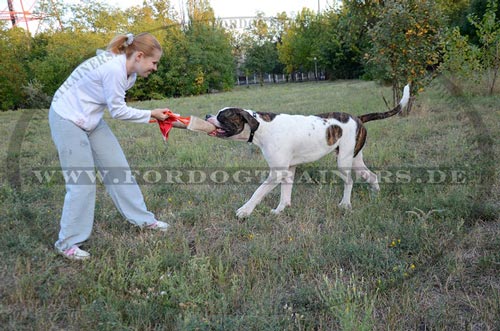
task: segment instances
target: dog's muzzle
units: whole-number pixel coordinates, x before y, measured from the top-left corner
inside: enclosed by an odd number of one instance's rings
[[[216,130],[213,131],[209,133],[210,136],[222,138],[227,138],[228,136],[228,132],[222,128],[220,127],[220,123],[216,120],[214,115],[208,114],[205,116],[205,120],[216,127]]]

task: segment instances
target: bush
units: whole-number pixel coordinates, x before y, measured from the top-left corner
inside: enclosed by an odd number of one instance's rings
[[[479,59],[479,49],[475,46],[469,43],[467,36],[461,36],[458,26],[445,32],[444,37],[441,43],[443,61],[440,65],[438,69],[456,84],[463,88],[461,82],[468,82],[473,81],[478,84],[481,77],[477,74],[481,71],[481,65]]]
[[[26,85],[23,86],[23,93],[25,96],[24,100],[21,104],[21,108],[34,109],[44,109],[49,108],[51,103],[52,97],[46,94],[43,90],[43,84],[36,80],[31,81]]]

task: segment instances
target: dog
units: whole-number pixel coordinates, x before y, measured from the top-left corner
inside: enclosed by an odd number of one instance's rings
[[[281,183],[281,193],[279,205],[270,212],[278,214],[291,204],[291,195],[296,167],[301,164],[315,161],[332,152],[336,151],[339,172],[344,184],[343,196],[339,206],[347,209],[351,209],[351,194],[353,183],[351,175],[352,171],[370,185],[371,190],[378,192],[380,189],[376,175],[367,168],[363,160],[362,150],[365,144],[367,136],[367,131],[363,124],[370,121],[385,119],[400,113],[408,104],[410,98],[409,85],[403,88],[403,96],[399,104],[390,111],[379,113],[371,113],[360,116],[354,116],[346,113],[334,112],[308,116],[300,115],[279,114],[259,112],[235,107],[227,107],[222,109],[215,115],[207,115],[205,120],[217,127],[210,135],[216,137],[252,143],[259,147],[270,168],[269,176],[257,189],[250,198],[236,213],[237,217],[241,218],[249,216],[266,195]]]

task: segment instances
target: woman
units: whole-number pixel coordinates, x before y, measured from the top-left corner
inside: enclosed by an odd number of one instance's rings
[[[102,177],[107,190],[120,213],[131,223],[140,227],[166,231],[169,224],[157,220],[153,214],[147,210],[142,194],[130,171],[129,165],[117,140],[103,118],[104,111],[107,107],[112,118],[141,123],[148,123],[151,117],[163,122],[168,116],[163,113],[165,109],[144,110],[128,107],[125,101],[125,92],[134,85],[137,75],[144,77],[157,70],[158,63],[162,54],[162,49],[156,38],[146,32],[135,36],[131,34],[117,36],[110,43],[105,51],[79,65],[55,93],[49,113],[49,121],[52,138],[56,146],[66,183],[66,192],[60,224],[59,238],[55,244],[56,250],[68,259],[81,260],[88,259],[91,254],[79,248],[79,244],[88,239],[92,230],[96,196],[95,167]],[[127,182],[122,181],[125,175]]]

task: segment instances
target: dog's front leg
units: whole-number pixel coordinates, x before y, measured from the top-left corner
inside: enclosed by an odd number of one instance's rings
[[[250,215],[254,209],[270,191],[272,191],[282,180],[284,175],[283,174],[284,171],[282,170],[271,169],[269,175],[265,181],[259,186],[252,196],[242,207],[238,209],[236,213],[237,217],[242,218]]]
[[[276,209],[271,210],[271,213],[278,214],[282,212],[286,207],[291,205],[291,197],[294,180],[295,172],[296,168],[297,167],[293,166],[288,169],[288,171],[286,175],[281,182],[281,191],[280,202]]]

